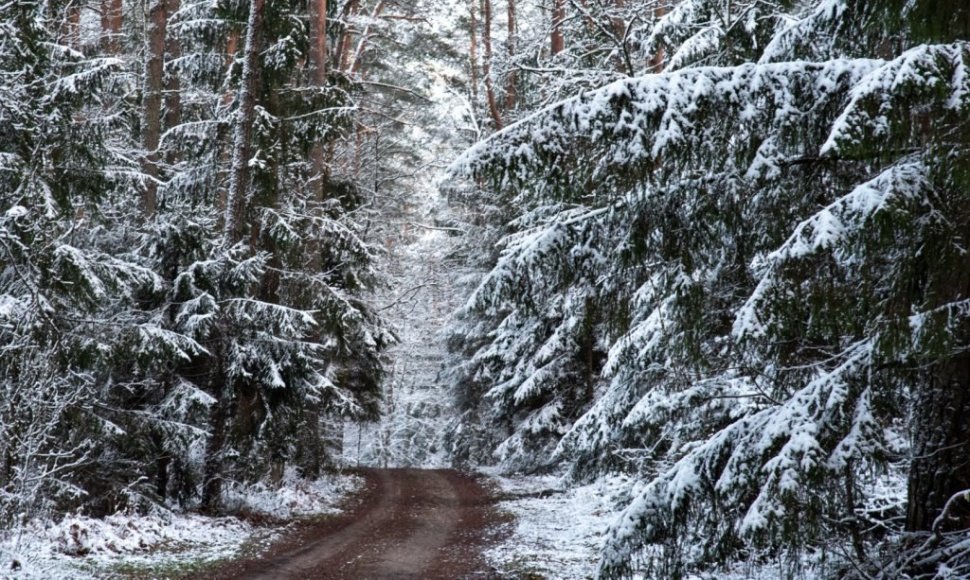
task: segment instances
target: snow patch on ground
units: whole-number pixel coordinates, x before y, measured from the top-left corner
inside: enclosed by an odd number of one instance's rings
[[[68,516],[59,521],[35,520],[20,528],[0,535],[0,578],[60,580],[110,576],[123,570],[140,570],[152,577],[175,575],[207,563],[235,557],[244,552],[258,552],[269,546],[283,528],[279,526],[259,526],[235,517],[213,517],[160,510],[150,515],[115,514],[102,519],[76,515]],[[363,479],[357,476],[332,475],[313,481],[299,480],[288,475],[279,490],[259,485],[230,487],[226,495],[227,507],[236,513],[264,516],[278,521],[296,517],[340,512],[337,503],[361,487]]]
[[[337,513],[341,510],[334,505],[342,498],[357,491],[364,483],[363,477],[352,475],[333,476],[312,480],[300,479],[295,472],[288,471],[283,480],[281,487],[277,488],[261,483],[250,485],[232,485],[225,493],[225,504],[229,513],[256,514],[282,520],[311,515]]]
[[[573,487],[560,476],[501,476],[495,468],[478,468],[497,485],[498,508],[515,516],[512,532],[485,552],[489,565],[513,578],[541,578],[549,580],[595,579],[601,550],[609,524],[620,514],[620,506],[626,505],[636,482],[634,478],[622,475],[606,475],[588,485]],[[728,568],[688,573],[685,580],[771,580],[779,578],[808,579],[831,576],[833,571],[819,566],[817,553],[805,553],[796,562],[766,561],[733,562]],[[657,577],[641,572],[634,574],[634,580]]]
[[[514,531],[498,544],[486,551],[485,555],[491,565],[505,573],[516,575],[534,574],[544,578],[567,579],[595,578],[599,555],[607,527],[616,514],[616,507],[628,494],[633,481],[626,476],[616,475],[605,476],[588,485],[568,488],[560,476],[524,476],[504,477],[482,469],[500,488],[499,495],[504,498],[497,506],[515,516]]]
[[[0,567],[13,578],[36,579],[71,579],[101,576],[109,570],[130,567],[175,568],[184,563],[217,561],[237,554],[243,544],[252,538],[258,530],[251,525],[234,517],[214,518],[191,514],[160,514],[145,516],[116,514],[103,519],[69,515],[59,522],[33,521],[0,544]]]

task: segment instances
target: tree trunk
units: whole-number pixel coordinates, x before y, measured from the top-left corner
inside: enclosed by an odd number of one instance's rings
[[[326,84],[327,66],[327,0],[313,0],[310,15],[311,21],[310,34],[311,44],[309,57],[312,83],[317,86],[322,86]]]
[[[469,6],[470,28],[470,76],[472,96],[472,103],[478,103],[478,67],[477,46],[478,42],[477,35],[476,0],[469,0]]]
[[[240,34],[238,30],[232,28],[227,36],[225,65],[227,70],[225,74],[226,78],[230,78],[232,74],[232,70],[235,65],[236,55],[239,46]],[[219,188],[217,195],[217,208],[223,219],[223,223],[219,224],[224,230],[225,226],[224,220],[227,213],[228,203],[228,188]],[[233,153],[232,148],[221,149],[219,156],[219,165],[220,169],[228,164],[231,168],[231,157]],[[233,90],[228,90],[223,94],[222,107],[229,107],[233,99]]]
[[[142,169],[146,177],[145,185],[142,196],[142,206],[145,217],[150,218],[155,214],[157,206],[157,194],[159,175],[159,157],[158,148],[161,134],[164,63],[166,40],[166,25],[165,0],[153,0],[148,6],[147,55],[145,69],[143,106],[144,110],[144,118],[143,145],[145,150],[145,156],[142,162]]]
[[[564,50],[564,35],[562,29],[562,25],[565,18],[565,0],[553,0],[552,19],[551,46],[551,54],[554,56],[560,53]]]
[[[506,79],[505,100],[505,104],[506,112],[514,109],[517,97],[516,90],[516,72],[514,66],[514,59],[516,52],[516,37],[517,33],[515,0],[507,0],[507,13],[508,27],[507,52],[509,67]]]
[[[491,43],[491,0],[482,0],[483,33],[482,35],[484,52],[483,57],[483,71],[486,93],[487,106],[496,128],[501,129],[503,125],[500,113],[498,109],[491,77],[492,50]]]
[[[927,386],[918,392],[913,403],[913,458],[909,473],[908,490],[907,531],[928,531],[952,494],[970,488],[970,353],[964,352],[940,364]],[[965,516],[957,528],[967,527],[970,523]]]
[[[176,71],[170,70],[165,76],[165,129],[171,129],[181,124],[181,90],[179,76]],[[166,28],[166,62],[172,62],[181,57],[181,48],[178,37]],[[180,0],[165,0],[166,23],[180,10]]]
[[[164,436],[160,433],[154,433],[152,439],[157,454],[156,461],[155,484],[157,497],[161,503],[164,503],[168,496],[167,492],[169,484],[169,467],[171,463],[171,455],[164,449]]]
[[[311,47],[309,56],[310,78],[311,84],[315,87],[324,87],[327,82],[327,66],[328,62],[327,45],[327,0],[313,0],[310,17],[311,21]],[[313,198],[317,203],[322,203],[328,175],[326,153],[323,143],[318,142],[313,145],[310,153],[311,167],[310,181]],[[319,252],[314,252],[317,262],[319,262]],[[314,268],[314,272],[318,272],[320,268]]]
[[[347,25],[351,16],[355,15],[359,6],[359,0],[348,0],[342,12],[342,19],[344,23],[344,29],[337,47],[337,52],[335,59],[337,70],[343,71],[347,71],[350,65],[351,53],[352,33],[350,29]]]
[[[381,0],[372,11],[368,19],[368,22],[359,38],[358,43],[351,60],[344,70],[351,73],[358,73],[360,69],[367,46],[372,36],[373,24],[381,15],[385,7],[385,1]]]
[[[209,410],[209,433],[206,441],[203,467],[201,509],[205,512],[212,513],[218,508],[221,499],[224,467],[223,463],[227,437],[228,423],[231,406],[232,391],[228,385],[225,369],[225,348],[220,344],[224,339],[217,336],[210,350],[213,354],[205,364],[209,371],[208,391],[213,394],[215,401]]]
[[[111,54],[119,54],[121,51],[121,32],[123,20],[123,5],[122,0],[103,0],[101,6],[102,47],[105,52]]]
[[[656,51],[656,53],[648,60],[647,67],[649,72],[656,73],[662,72],[664,67],[665,51],[661,48]],[[661,1],[654,10],[654,20],[655,22],[664,16],[668,10],[667,4]]]
[[[259,66],[258,57],[262,41],[263,13],[266,0],[251,0],[243,53],[243,62],[238,92],[229,180],[226,197],[224,219],[223,246],[228,248],[241,241],[245,232],[245,219],[249,201],[251,175],[249,165],[254,149],[252,143],[256,100],[259,83]],[[218,506],[222,491],[223,463],[234,386],[227,384],[224,369],[225,352],[216,352],[212,358],[219,370],[215,373],[212,388],[216,394],[210,417],[211,430],[206,446],[205,455],[202,508],[211,512]],[[233,37],[229,37],[232,49]]]
[[[218,508],[222,493],[223,473],[223,458],[226,441],[228,412],[228,388],[222,388],[218,397],[218,401],[214,404],[211,412],[210,423],[211,432],[206,442],[205,457],[203,468],[203,483],[201,507],[204,512],[212,513]],[[219,373],[217,379],[225,380],[223,373]]]
[[[249,198],[250,170],[249,163],[253,153],[252,139],[259,72],[258,56],[261,43],[261,33],[265,0],[251,0],[249,17],[247,27],[235,122],[230,178],[226,201],[224,241],[226,246],[231,246],[243,239],[245,216]]]
[[[622,45],[626,30],[626,23],[621,15],[626,7],[624,0],[614,0],[613,5],[614,9],[614,13],[610,18],[611,25],[613,33],[617,40],[618,44]]]
[[[60,42],[76,50],[80,50],[80,6],[73,3],[67,7],[67,14],[60,29]]]

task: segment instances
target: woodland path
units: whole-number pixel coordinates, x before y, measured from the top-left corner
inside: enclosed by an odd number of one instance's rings
[[[452,470],[388,469],[366,469],[359,472],[368,480],[365,488],[340,516],[304,526],[285,537],[261,557],[232,562],[217,570],[206,573],[205,578],[260,579],[438,579],[442,580],[500,578],[489,570],[481,554],[498,517],[491,508],[493,500],[478,478]]]

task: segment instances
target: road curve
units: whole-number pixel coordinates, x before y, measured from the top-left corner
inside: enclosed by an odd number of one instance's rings
[[[493,517],[489,495],[477,479],[453,470],[375,469],[361,471],[368,483],[358,503],[338,519],[327,521],[303,531],[300,538],[289,540],[266,556],[230,564],[206,577],[258,580],[279,579],[439,579],[443,580],[497,578],[487,570],[481,554]]]

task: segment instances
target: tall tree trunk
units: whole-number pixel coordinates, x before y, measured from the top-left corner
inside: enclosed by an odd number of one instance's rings
[[[155,476],[155,483],[156,495],[163,504],[168,496],[167,492],[170,477],[169,470],[171,462],[171,456],[165,448],[165,435],[159,431],[154,431],[150,436],[153,448],[153,452],[156,454],[155,465],[156,469]]]
[[[228,248],[243,239],[245,217],[249,196],[250,169],[249,164],[253,153],[252,138],[259,73],[258,55],[260,50],[263,15],[265,0],[251,0],[245,41],[232,147],[232,155],[225,213],[224,240]]]
[[[477,0],[469,0],[469,6],[470,28],[470,76],[472,96],[472,103],[478,103],[478,64],[477,49],[478,41],[477,36],[478,28],[476,6]]]
[[[358,73],[360,69],[367,46],[372,36],[373,24],[381,15],[385,7],[385,1],[381,0],[377,4],[369,16],[367,24],[358,41],[357,47],[354,51],[352,58],[345,70],[352,73]]]
[[[311,71],[311,80],[315,86],[325,86],[327,77],[327,0],[313,0],[310,13],[311,24],[310,31],[310,45],[309,63]]]
[[[562,28],[563,22],[565,18],[565,0],[553,0],[552,17],[551,46],[551,54],[554,56],[560,53],[564,50],[564,36]]]
[[[60,27],[60,42],[76,50],[80,49],[80,7],[77,3],[73,2],[67,6],[65,19]]]
[[[123,5],[122,0],[102,0],[101,9],[102,47],[105,52],[111,54],[119,54],[121,51],[121,32],[123,20]]]
[[[349,71],[351,56],[351,45],[353,35],[347,23],[351,17],[355,15],[359,7],[359,0],[348,0],[342,12],[342,19],[344,23],[344,27],[337,48],[337,53],[335,56],[335,62],[338,70],[343,71]]]
[[[169,70],[165,77],[165,120],[164,127],[169,130],[181,124],[181,90],[179,76],[175,70]],[[166,62],[173,62],[181,57],[181,47],[177,36],[167,28],[166,33]],[[165,0],[166,23],[180,10],[180,0]]]
[[[970,341],[970,323],[955,312],[947,323],[952,342],[921,375],[912,400],[911,421],[912,459],[909,472],[906,527],[910,531],[929,531],[949,499],[956,493],[970,489],[970,352],[966,349]],[[960,244],[945,239],[934,249],[931,245],[923,254],[946,267],[935,266],[939,273],[927,279],[918,294],[929,298],[930,303],[920,307],[949,312],[946,304],[960,304],[970,295],[970,258],[959,248]],[[962,196],[949,192],[944,198],[947,204],[942,210],[946,215],[967,216],[969,207]],[[970,506],[960,501],[957,527],[952,521],[942,522],[944,529],[970,528]],[[967,237],[966,226],[953,230],[954,240]],[[923,133],[925,139],[932,139],[927,126]],[[919,114],[915,120],[919,127]]]
[[[310,37],[311,43],[309,59],[310,75],[311,84],[315,87],[324,87],[327,82],[327,66],[328,62],[327,45],[327,0],[313,0],[310,14],[311,22]],[[326,151],[322,142],[318,142],[313,145],[310,153],[311,167],[311,188],[314,200],[318,203],[322,203],[327,179],[327,166]],[[319,253],[314,251],[314,265],[318,265],[319,259]],[[320,271],[318,267],[314,267],[314,272]]]
[[[651,56],[647,64],[648,71],[654,73],[659,73],[663,71],[665,56],[665,51],[661,48],[659,48],[654,55]],[[654,9],[654,20],[655,22],[664,16],[668,12],[668,7],[665,1],[660,1]]]
[[[483,73],[485,85],[487,105],[490,114],[497,129],[501,129],[503,125],[494,92],[494,88],[491,76],[492,50],[491,41],[491,0],[482,0],[483,33],[482,35],[484,52],[483,57]]]
[[[256,101],[260,75],[258,57],[262,42],[263,15],[265,0],[250,0],[249,14],[243,51],[243,61],[238,92],[232,146],[232,153],[224,216],[223,247],[228,248],[243,240],[246,214],[249,204],[251,175],[249,165],[254,150],[252,143]],[[216,394],[210,417],[210,432],[205,452],[202,508],[211,512],[216,508],[221,496],[224,464],[223,459],[228,435],[229,419],[232,407],[233,385],[228,384],[224,369],[226,352],[221,348],[212,355],[213,363],[219,370],[215,373],[211,387]]]
[[[164,72],[164,62],[167,22],[165,8],[165,0],[152,0],[148,7],[147,56],[144,77],[143,113],[144,117],[143,145],[145,150],[145,156],[142,162],[142,169],[146,177],[145,185],[142,196],[142,204],[144,215],[149,218],[155,214],[157,206],[157,194],[159,175],[159,156],[158,149],[161,133]]]
[[[515,0],[507,0],[507,28],[508,32],[507,47],[507,52],[509,67],[506,79],[505,98],[505,104],[506,112],[514,109],[517,100],[516,87],[516,72],[514,66],[514,59],[516,52],[516,38],[517,34],[516,11],[516,7]]]
[[[617,40],[618,44],[622,44],[626,31],[626,23],[621,15],[626,6],[625,1],[623,0],[614,0],[613,5],[614,9],[614,13],[610,18],[612,30]]]
[[[203,511],[213,513],[218,507],[222,493],[223,473],[223,459],[226,442],[230,399],[229,387],[225,385],[225,375],[221,368],[214,376],[214,386],[217,396],[210,413],[210,433],[206,442],[203,472],[201,507]],[[217,353],[214,358],[217,362],[224,357],[225,353]]]
[[[970,353],[964,352],[938,365],[927,387],[919,391],[913,403],[912,451],[913,455],[908,482],[908,504],[906,526],[909,531],[925,531],[930,529],[949,498],[956,493],[970,488]],[[966,517],[956,528],[967,527],[970,523]]]
[[[226,71],[225,76],[226,80],[232,78],[240,37],[239,30],[233,29],[229,31],[226,41],[225,60]],[[222,217],[223,221],[220,225],[224,231],[225,223],[224,223],[228,205],[228,188],[220,187],[217,193],[217,208]],[[232,168],[231,158],[234,152],[231,148],[225,148],[219,151],[219,166],[220,170],[227,165]],[[233,100],[234,95],[232,90],[228,87],[223,95],[221,107],[229,107]]]

